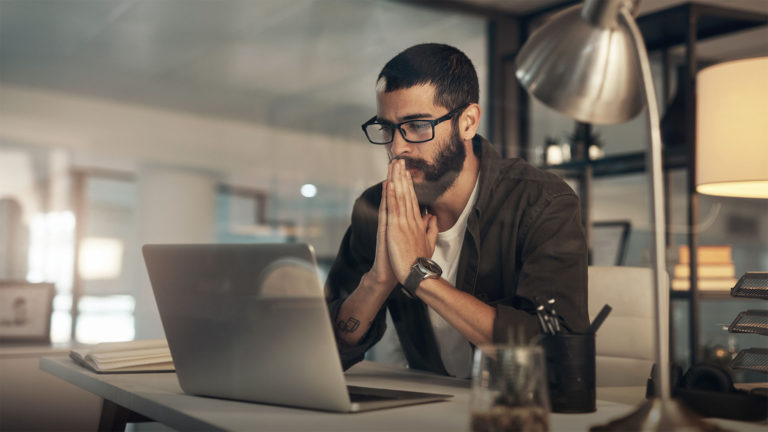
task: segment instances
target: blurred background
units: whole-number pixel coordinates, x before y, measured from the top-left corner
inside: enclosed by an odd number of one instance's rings
[[[323,268],[333,259],[348,221],[354,199],[367,187],[385,178],[387,159],[382,148],[367,144],[359,126],[376,112],[374,84],[383,63],[411,44],[435,40],[455,45],[470,55],[486,88],[486,20],[398,2],[333,0],[184,1],[180,0],[101,1],[4,1],[0,2],[0,221],[14,239],[3,239],[0,278],[56,283],[51,340],[93,342],[162,336],[140,251],[141,244],[155,242],[269,242],[304,241],[313,245]]]
[[[557,167],[568,162],[580,131],[573,121],[519,96],[509,85],[511,57],[498,54],[507,45],[519,46],[523,34],[518,23],[526,21],[528,31],[559,6],[575,2],[541,0],[394,1],[373,0],[0,0],[0,280],[55,283],[50,339],[54,343],[91,343],[163,336],[140,251],[142,243],[308,242],[314,246],[323,272],[334,258],[356,197],[369,186],[385,178],[387,158],[382,148],[367,144],[359,125],[375,114],[374,82],[384,62],[412,44],[437,41],[458,47],[470,57],[479,73],[483,114],[482,132],[508,157],[521,157],[562,174],[577,191],[583,190],[578,176]],[[648,197],[644,170],[614,170],[613,174],[590,179],[589,209],[595,264],[649,265]],[[768,270],[768,205],[764,200],[699,197],[696,231],[701,245],[730,245],[736,277],[748,270]],[[768,55],[768,33],[764,25],[700,41],[696,52],[700,66],[741,58]],[[627,124],[592,128],[590,158],[606,160],[646,150],[646,117],[642,115]],[[667,171],[669,218],[669,272],[681,261],[677,251],[691,231],[686,213],[690,197],[685,166]],[[736,342],[720,327],[749,305],[715,296],[701,299],[701,345],[734,350]],[[677,70],[687,60],[685,48],[680,44],[650,51],[663,115],[683,90]],[[689,297],[672,301],[677,360],[686,361],[689,354]],[[768,13],[766,0],[734,0],[705,2],[762,14]],[[683,4],[673,0],[642,1],[640,16]]]

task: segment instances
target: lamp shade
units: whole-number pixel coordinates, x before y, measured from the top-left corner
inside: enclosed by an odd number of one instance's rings
[[[579,121],[600,124],[608,124],[624,122],[639,114],[645,105],[639,65],[628,30],[617,23],[616,12],[610,13],[576,5],[559,13],[532,34],[516,57],[516,75],[521,84],[537,99],[555,110]],[[609,5],[620,3],[603,3]]]
[[[699,72],[697,77],[696,184],[698,193],[712,195],[768,199],[768,56],[723,63],[706,68]]]

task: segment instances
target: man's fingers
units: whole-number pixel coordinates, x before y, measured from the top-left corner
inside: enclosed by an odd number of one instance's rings
[[[398,188],[397,191],[398,205],[400,209],[400,215],[403,217],[402,222],[412,230],[418,230],[420,231],[424,229],[424,225],[420,223],[421,216],[411,176],[406,167],[405,160],[397,160],[397,166],[393,173]]]
[[[418,200],[416,195],[411,174],[406,169],[407,185],[409,200],[408,204],[414,219],[418,219],[421,215],[421,210],[420,212]]]
[[[423,223],[425,227],[429,228],[429,222],[432,217],[433,217],[429,212],[425,212],[423,216],[421,218]]]
[[[384,181],[382,184],[382,194],[380,204],[378,211],[378,217],[379,221],[378,225],[380,230],[384,229],[386,225],[387,211],[387,197],[388,181]]]
[[[408,222],[412,221],[414,217],[418,214],[418,212],[414,213],[412,208],[410,204],[410,196],[412,192],[412,185],[410,181],[410,175],[406,169],[406,165],[404,159],[401,162],[399,173],[400,171],[400,179],[402,187],[402,199],[401,204],[404,210],[403,214]]]
[[[427,213],[425,216],[425,223],[426,227],[427,239],[430,256],[434,251],[436,244],[436,240],[438,235],[437,218],[434,216]]]
[[[399,209],[398,210],[399,204],[396,198],[396,185],[394,181],[388,182],[387,193],[387,223],[390,224],[394,223],[397,221]]]
[[[395,165],[398,161],[394,160],[388,166],[387,182],[386,197],[387,206],[386,210],[388,219],[387,220],[388,223],[393,223],[395,216],[394,210],[397,206],[395,197],[395,193],[396,187],[394,179],[394,173]]]
[[[397,205],[396,213],[399,218],[398,222],[407,221],[407,208],[405,204],[405,193],[404,174],[403,176],[405,161],[401,159],[396,161],[396,165],[393,169],[393,175],[395,186],[395,194]]]

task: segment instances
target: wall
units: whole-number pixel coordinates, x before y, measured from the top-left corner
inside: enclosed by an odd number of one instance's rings
[[[481,105],[485,107],[486,58],[485,27],[482,19],[395,3],[363,2],[353,6],[340,2],[303,2],[283,15],[263,5],[286,20],[280,31],[291,36],[287,40],[265,31],[275,23],[262,23],[265,27],[222,28],[210,35],[206,26],[195,33],[201,44],[185,44],[189,56],[202,55],[222,60],[216,66],[203,66],[188,56],[173,64],[173,73],[182,75],[170,84],[161,70],[167,58],[152,60],[142,57],[133,66],[111,61],[112,51],[103,53],[103,60],[90,64],[96,57],[81,57],[82,64],[61,57],[62,74],[44,85],[29,85],[45,75],[22,51],[9,51],[11,64],[0,87],[0,146],[20,151],[41,166],[24,185],[25,193],[40,202],[27,213],[72,208],[69,169],[78,169],[97,174],[104,170],[129,174],[138,183],[146,166],[208,173],[218,183],[267,192],[267,221],[291,224],[302,240],[312,243],[319,257],[327,261],[335,255],[355,199],[365,188],[385,178],[386,158],[383,148],[367,144],[358,126],[376,111],[373,84],[380,68],[389,57],[415,42],[438,41],[454,44],[469,54],[477,68],[481,86]],[[86,294],[132,293],[145,284],[143,263],[137,252],[141,240],[141,195],[134,200],[138,208],[126,207],[115,189],[94,194],[88,210],[87,235],[115,233],[127,237],[124,272],[116,281],[85,281]],[[105,23],[103,38],[130,41],[122,26],[132,23],[163,28],[155,47],[175,41],[171,28],[182,34],[197,27],[186,20],[168,17],[174,23],[168,28],[141,14],[144,7],[156,7],[151,2],[126,9],[115,23]],[[52,50],[83,50],[90,42],[71,38],[48,47],[49,31],[34,40]],[[51,19],[60,33],[68,30],[68,21],[48,17],[42,8],[19,17]],[[309,200],[298,192],[305,183],[316,184],[319,193]],[[219,233],[215,239],[253,241],[255,236]],[[117,75],[91,76],[96,67],[105,67]],[[180,6],[179,14],[203,13],[195,6]],[[339,20],[351,26],[340,35],[333,23]],[[260,91],[272,83],[279,83],[279,93]],[[234,24],[217,15],[210,20],[225,26]],[[406,19],[389,22],[389,16],[404,14]],[[74,15],[77,9],[64,9],[61,13]],[[368,25],[366,18],[387,25]],[[408,26],[413,21],[425,23],[423,27]],[[108,79],[117,79],[113,86],[104,87]],[[208,36],[211,47],[200,49]],[[32,68],[28,74],[17,73],[24,67]],[[244,5],[249,14],[259,8]],[[92,17],[106,12],[98,7]],[[25,11],[21,3],[12,12]],[[296,34],[284,26],[300,28]],[[348,33],[364,31],[358,38]],[[57,303],[67,311],[66,301]],[[137,91],[124,91],[133,84]]]

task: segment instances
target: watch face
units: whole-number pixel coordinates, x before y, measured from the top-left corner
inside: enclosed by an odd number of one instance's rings
[[[437,263],[432,260],[427,258],[422,257],[418,259],[418,264],[430,273],[440,276],[442,272],[441,267]]]

